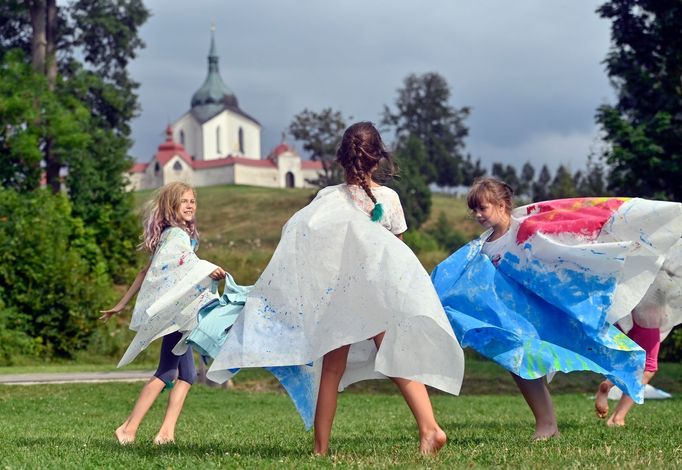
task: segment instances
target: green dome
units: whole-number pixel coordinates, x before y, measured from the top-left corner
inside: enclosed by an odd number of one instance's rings
[[[227,107],[228,108],[238,108],[237,98],[227,85],[223,81],[220,75],[218,64],[218,56],[216,50],[214,35],[212,30],[210,50],[208,58],[208,74],[202,86],[196,91],[192,97],[191,102],[192,111],[201,121],[208,119]]]

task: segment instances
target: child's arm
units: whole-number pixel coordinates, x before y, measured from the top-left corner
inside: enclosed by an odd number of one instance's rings
[[[151,264],[151,259],[148,264],[140,271],[127,291],[118,303],[112,309],[100,311],[101,315],[100,319],[106,322],[110,317],[121,312],[134,295],[138,292],[149,268]]]

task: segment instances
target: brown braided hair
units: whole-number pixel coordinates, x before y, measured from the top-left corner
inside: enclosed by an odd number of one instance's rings
[[[364,121],[356,123],[347,128],[343,135],[341,143],[337,151],[336,159],[345,172],[345,177],[347,185],[357,185],[361,187],[376,206],[377,201],[371,190],[368,180],[376,181],[378,177],[394,177],[396,167],[392,155],[386,149],[378,131],[372,123]]]

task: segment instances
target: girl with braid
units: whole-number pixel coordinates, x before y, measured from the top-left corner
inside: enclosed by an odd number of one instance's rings
[[[377,129],[370,122],[358,122],[346,130],[337,153],[337,162],[345,169],[346,183],[322,189],[310,204],[295,214],[285,225],[280,242],[269,264],[249,295],[243,311],[208,374],[209,378],[227,379],[231,369],[242,367],[268,367],[291,366],[297,376],[298,387],[286,387],[307,427],[314,423],[314,453],[326,456],[337,405],[337,396],[347,385],[366,379],[389,378],[396,384],[415,418],[419,433],[419,448],[422,454],[436,454],[448,439],[435,418],[425,384],[458,395],[463,375],[463,355],[428,276],[412,251],[399,239],[407,227],[398,195],[392,190],[378,184],[374,178],[380,168],[393,171],[392,156],[386,150]]]

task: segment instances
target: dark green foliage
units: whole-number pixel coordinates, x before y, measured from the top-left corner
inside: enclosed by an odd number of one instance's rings
[[[443,211],[441,211],[435,224],[428,231],[429,235],[435,240],[442,249],[449,253],[452,253],[470,241],[465,235],[464,235],[453,228],[453,223],[447,217]]]
[[[393,128],[398,145],[413,136],[421,140],[426,150],[426,157],[418,171],[426,178],[427,183],[434,182],[442,186],[456,186],[471,178],[473,169],[471,163],[465,168],[465,161],[463,157],[464,141],[469,132],[464,122],[470,111],[468,107],[457,109],[449,103],[451,92],[447,82],[440,74],[431,72],[420,75],[411,74],[406,77],[395,101],[396,111],[392,112],[389,108],[385,107],[382,123]]]
[[[106,271],[106,263],[92,231],[84,226],[82,220],[72,215],[69,200],[62,195],[54,195],[45,190],[19,194],[14,190],[0,189],[0,242],[3,248],[3,256],[0,262],[0,301],[3,305],[1,322],[14,331],[19,332],[19,353],[28,352],[69,357],[76,350],[84,347],[97,322],[98,310],[111,300],[110,280]],[[26,344],[25,337],[33,338],[34,344]]]
[[[682,362],[682,327],[677,326],[661,344],[659,354],[659,361],[670,362]]]
[[[596,119],[605,133],[606,140],[610,145],[604,153],[610,166],[609,187],[618,194],[643,196],[661,199],[682,200],[682,109],[682,1],[663,2],[652,0],[611,0],[597,9],[598,15],[612,21],[612,45],[605,62],[608,74],[617,93],[618,101],[616,105],[602,105],[597,109]]]
[[[551,180],[551,175],[547,166],[548,165],[543,165],[537,180],[533,183],[532,187],[533,197],[533,201],[543,201],[549,199],[549,184]]]
[[[342,114],[329,108],[325,108],[319,113],[306,109],[295,116],[289,126],[289,132],[295,139],[303,142],[303,149],[309,153],[311,159],[322,163],[323,173],[317,179],[308,181],[321,188],[331,185],[338,184],[344,181],[343,169],[336,162],[336,152],[346,127],[346,121]]]
[[[425,222],[429,215],[431,207],[431,192],[420,170],[427,159],[424,145],[418,138],[411,136],[399,144],[395,154],[395,160],[399,169],[399,176],[388,184],[396,190],[400,197],[408,227],[410,229],[416,230]]]
[[[573,176],[567,168],[561,165],[558,168],[554,178],[548,189],[548,193],[549,199],[555,199],[576,197],[577,195],[576,184]]]
[[[494,163],[492,167],[492,175],[511,186],[515,193],[517,193],[520,185],[520,181],[517,175],[516,168],[511,165],[504,165],[500,163]]]
[[[127,66],[143,43],[138,36],[138,31],[149,15],[141,0],[79,0],[57,6],[56,32],[53,37],[57,66],[57,77],[54,83],[41,74],[29,75],[24,69],[11,84],[0,86],[8,88],[10,94],[24,90],[23,110],[15,110],[13,116],[5,117],[0,104],[0,124],[24,129],[25,139],[21,146],[22,156],[13,158],[21,163],[21,171],[6,165],[1,144],[0,151],[4,161],[0,175],[4,181],[27,181],[27,185],[4,184],[24,190],[34,189],[45,167],[47,182],[55,192],[59,190],[59,168],[68,169],[65,182],[74,213],[90,227],[109,264],[108,268],[118,281],[122,281],[133,262],[129,253],[136,241],[138,228],[132,213],[132,201],[125,189],[125,174],[133,162],[128,153],[130,146],[130,122],[139,109],[135,92],[138,85],[129,77]],[[10,0],[0,4],[0,15],[3,19],[0,29],[0,55],[15,48],[25,51],[24,62],[30,63],[32,30],[29,3]],[[41,115],[31,115],[32,108],[42,109]],[[43,165],[41,169],[38,153],[42,155]],[[48,156],[46,142],[52,149]]]

